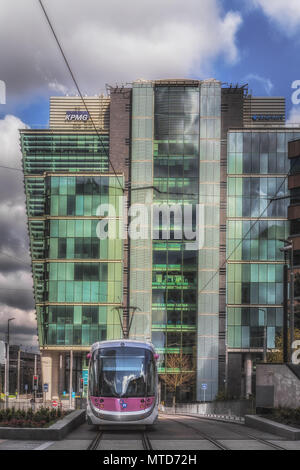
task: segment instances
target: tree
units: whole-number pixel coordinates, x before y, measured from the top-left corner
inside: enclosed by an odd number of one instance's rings
[[[188,383],[191,384],[195,382],[195,372],[190,369],[192,369],[190,356],[186,355],[170,354],[166,354],[165,364],[166,372],[169,368],[170,372],[169,373],[161,374],[160,376],[161,380],[166,384],[167,389],[173,392],[173,405],[175,408],[176,402],[176,396],[177,388]]]
[[[267,362],[274,363],[283,363],[283,335],[281,334],[276,337],[275,342],[275,350],[267,354]],[[294,339],[296,340],[300,340],[300,329],[295,329],[294,335]],[[288,341],[290,345],[290,331],[288,334]]]

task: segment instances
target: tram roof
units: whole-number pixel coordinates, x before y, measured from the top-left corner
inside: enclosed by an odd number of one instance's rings
[[[94,343],[91,347],[91,352],[92,352],[97,349],[101,348],[120,347],[138,347],[146,349],[148,349],[154,352],[155,350],[153,344],[150,342],[144,342],[136,340],[129,340],[124,339],[120,340],[112,340],[102,341]]]

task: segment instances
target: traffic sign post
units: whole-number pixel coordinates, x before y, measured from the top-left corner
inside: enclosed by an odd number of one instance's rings
[[[201,386],[202,391],[203,389],[204,395],[204,400],[203,400],[205,403],[205,392],[207,389],[207,384],[206,383],[202,383]]]
[[[36,398],[36,393],[38,389],[38,377],[39,376],[35,375],[33,377],[33,387],[34,397],[34,401]]]
[[[46,393],[47,393],[49,389],[49,385],[48,383],[44,383],[43,388],[43,394],[44,404],[46,401]]]
[[[83,369],[82,372],[82,395],[84,398],[87,394],[88,382],[88,369]]]

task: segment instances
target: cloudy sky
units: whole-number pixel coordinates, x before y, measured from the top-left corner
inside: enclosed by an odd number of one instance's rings
[[[83,93],[92,95],[104,92],[106,84],[125,83],[141,78],[187,77],[201,79],[214,77],[228,83],[247,83],[256,96],[267,95],[286,96],[287,112],[289,121],[300,122],[300,105],[292,105],[292,82],[300,79],[299,57],[300,37],[300,0],[127,0],[42,0]],[[0,79],[6,83],[6,104],[0,104],[0,197],[0,339],[6,328],[8,318],[15,317],[12,329],[14,344],[36,345],[36,330],[25,211],[18,129],[26,125],[31,127],[49,124],[49,96],[75,92],[68,72],[37,0],[0,0]]]

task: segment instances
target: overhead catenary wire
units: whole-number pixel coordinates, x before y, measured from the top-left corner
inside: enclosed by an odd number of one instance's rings
[[[29,260],[28,262],[22,259],[10,254],[6,253],[5,253],[2,251],[0,251],[0,257],[1,255],[6,256],[10,258],[16,259],[16,260],[21,262],[22,263],[27,266],[30,266],[31,264],[31,263]]]
[[[234,248],[229,255],[225,260],[214,273],[204,286],[203,286],[199,292],[200,293],[202,293],[219,273],[220,269],[221,269],[225,266],[237,249],[247,237],[252,230],[256,223],[260,221],[272,202],[274,202],[276,197],[285,183],[287,179],[290,174],[290,170],[285,176],[282,182],[277,190],[275,194],[272,198],[270,198],[269,202],[256,220],[252,223],[250,227],[244,236],[242,237]],[[22,290],[32,290],[30,289],[6,289],[7,290],[17,290],[15,291]],[[0,288],[2,290],[6,288]],[[142,189],[144,188],[139,188]]]
[[[10,170],[19,171],[23,173],[23,170],[15,167],[10,167],[2,165],[0,165],[0,168],[2,168]]]
[[[100,134],[97,128],[91,115],[90,115],[88,107],[79,86],[68,60],[63,49],[59,40],[52,24],[45,8],[43,4],[42,0],[38,0],[41,7],[54,37],[60,51],[63,57],[65,63],[68,69],[79,95],[86,110],[89,114],[93,127],[98,137],[103,149],[105,154],[107,157],[112,169],[115,176],[123,192],[125,191],[122,185],[116,172],[113,164],[110,159],[109,154],[103,142]]]

